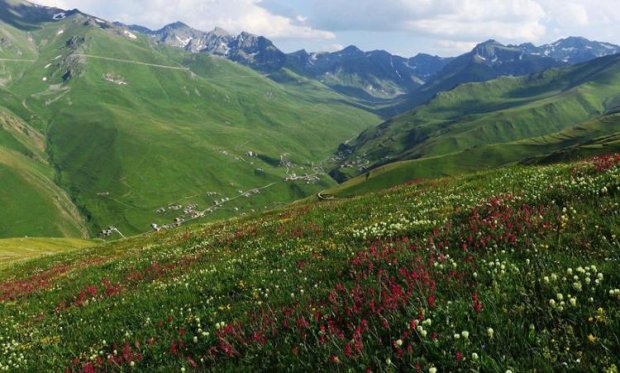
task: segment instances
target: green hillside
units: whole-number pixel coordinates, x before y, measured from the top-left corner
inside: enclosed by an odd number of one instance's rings
[[[57,238],[14,238],[10,239],[0,239],[0,269],[15,264],[15,262],[22,261],[38,257],[82,249],[97,245],[93,242],[79,239]]]
[[[616,371],[620,365],[620,306],[619,239],[620,155],[576,163],[506,168],[467,176],[422,182],[352,199],[305,203],[246,218],[182,228],[18,263],[0,271],[0,370],[90,372],[121,371],[275,371],[468,371]]]
[[[486,83],[462,85],[453,90],[439,94],[435,99],[417,109],[364,132],[355,140],[341,147],[341,167],[332,173],[340,179],[352,178],[370,168],[370,173],[350,182],[349,186],[357,185],[362,190],[374,190],[379,186],[388,186],[419,177],[434,177],[456,174],[504,165],[561,151],[572,152],[600,138],[618,134],[618,117],[616,113],[620,94],[620,56],[612,56],[564,70],[552,70],[522,78],[501,78]],[[607,145],[599,147],[601,152],[617,149],[614,142],[600,140]],[[377,180],[362,187],[372,178]]]
[[[335,184],[321,168],[322,161],[328,158],[337,144],[378,123],[380,119],[358,104],[318,84],[278,83],[252,70],[219,58],[202,55],[192,55],[181,50],[156,46],[150,39],[81,13],[73,13],[56,22],[45,13],[33,14],[0,23],[1,32],[17,36],[11,42],[30,62],[17,62],[15,52],[0,62],[0,79],[3,85],[0,103],[40,135],[45,148],[39,150],[37,167],[44,169],[51,188],[64,189],[81,215],[74,224],[85,220],[91,237],[107,226],[115,226],[124,236],[149,230],[151,223],[166,225],[178,217],[188,221],[202,213],[212,219],[249,213],[304,197]],[[40,199],[35,191],[15,189],[13,184],[20,184],[15,169],[8,169],[0,182],[3,197],[20,207],[19,201]],[[13,229],[3,223],[0,238],[21,235],[49,235],[78,236],[75,231]],[[41,200],[35,204],[41,208],[37,218],[40,225],[56,226],[57,212]],[[19,152],[20,141],[12,134],[0,133],[0,147]]]

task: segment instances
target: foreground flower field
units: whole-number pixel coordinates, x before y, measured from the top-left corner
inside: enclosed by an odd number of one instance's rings
[[[265,215],[134,238],[82,251],[33,260],[0,271],[0,371],[60,371],[73,372],[218,370],[223,371],[399,371],[596,371],[617,372],[620,364],[620,156],[610,156],[579,163],[541,167],[518,167],[463,177],[415,183],[361,198],[299,205]]]

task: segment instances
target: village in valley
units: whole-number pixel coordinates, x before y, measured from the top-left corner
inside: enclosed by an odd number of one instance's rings
[[[185,196],[178,201],[193,201],[189,203],[174,202],[157,208],[153,211],[153,221],[150,225],[151,230],[157,232],[168,230],[179,227],[183,224],[205,218],[216,212],[225,210],[228,215],[239,216],[257,212],[257,206],[245,200],[260,196],[263,191],[281,183],[312,185],[320,183],[322,178],[326,173],[321,162],[317,164],[312,163],[304,165],[296,163],[290,159],[288,154],[280,154],[278,163],[271,165],[281,176],[281,180],[272,182],[268,184],[248,189],[234,189],[228,193],[213,191],[206,191],[200,194],[189,197]],[[264,163],[257,152],[249,150],[240,155],[233,151],[221,149],[219,153],[235,162],[245,163],[253,169],[254,175],[266,177],[267,173],[264,166],[258,168],[257,164]],[[100,232],[99,237],[105,239],[125,237],[113,224]],[[101,198],[114,199],[110,192],[101,192],[96,195]],[[118,84],[114,75],[108,75],[105,80]],[[204,204],[196,202],[197,198],[203,200]],[[261,206],[266,210],[275,206]],[[232,182],[229,187],[235,188]]]

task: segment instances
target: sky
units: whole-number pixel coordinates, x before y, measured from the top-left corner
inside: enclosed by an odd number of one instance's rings
[[[620,0],[175,0],[33,0],[40,4],[69,9],[77,8],[84,12],[112,21],[141,25],[155,29],[176,21],[181,21],[197,29],[207,31],[219,26],[233,33],[246,31],[268,37],[281,49],[288,52],[304,49],[311,51],[335,51],[349,45],[355,45],[364,50],[382,49],[408,58],[420,52],[445,56],[454,56],[469,50],[478,43],[490,39],[495,39],[506,44],[529,42],[543,44],[568,36],[582,36],[590,39],[620,44],[620,14],[617,10]]]

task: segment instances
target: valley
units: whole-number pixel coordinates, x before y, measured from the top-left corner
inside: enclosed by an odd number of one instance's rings
[[[112,2],[39,0],[47,4],[76,4],[97,14],[36,4],[25,0],[0,0],[0,372],[310,372],[619,372],[620,353],[620,45],[568,35],[581,30],[589,37],[618,35],[614,15],[602,4],[575,0],[558,8],[549,2],[363,1],[347,4],[336,1]],[[393,54],[396,50],[418,53],[410,57]],[[427,48],[448,57],[418,52]]]
[[[155,209],[180,201],[198,205],[211,219],[249,213],[307,196],[334,183],[325,173],[317,178],[291,178],[289,173],[304,175],[312,172],[312,163],[320,164],[338,143],[379,122],[378,117],[317,83],[281,85],[252,70],[218,58],[205,55],[196,56],[168,47],[157,47],[144,37],[133,39],[119,29],[95,21],[89,16],[77,13],[59,21],[42,23],[40,31],[29,33],[33,45],[39,44],[35,58],[30,64],[13,66],[8,61],[3,67],[12,81],[4,86],[2,104],[10,114],[29,124],[44,136],[45,150],[37,167],[47,169],[49,186],[59,185],[70,195],[72,208],[81,214],[70,219],[74,227],[87,225],[89,233],[78,234],[95,237],[110,225],[127,235],[145,232],[154,224],[164,226],[175,222],[178,216],[154,214]],[[48,229],[21,233],[12,222],[16,215],[10,214],[1,226],[4,238],[22,234],[78,237],[71,231]],[[61,212],[54,205],[43,208],[36,218],[47,226]],[[281,154],[291,154],[292,169],[280,164]],[[226,204],[215,201],[208,193],[216,193]],[[32,220],[24,219],[23,224],[34,228]],[[5,25],[12,35],[20,32]],[[245,160],[247,152],[257,155]],[[16,196],[6,195],[10,200],[17,201]],[[53,35],[52,39],[44,39],[42,35]],[[36,193],[23,192],[25,198]],[[247,196],[249,190],[261,191]],[[31,150],[20,149],[25,155]]]

